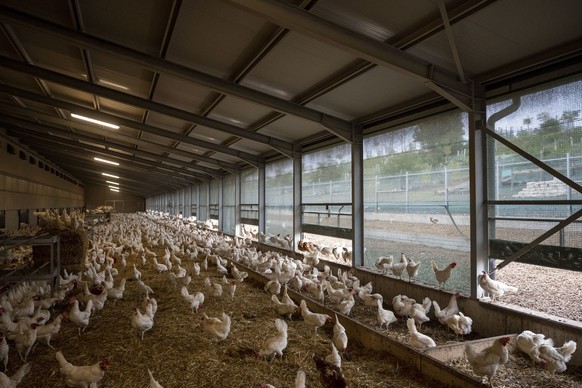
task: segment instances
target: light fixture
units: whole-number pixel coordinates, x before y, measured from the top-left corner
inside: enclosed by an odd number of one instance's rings
[[[118,129],[120,127],[117,125],[98,120],[94,119],[84,116],[72,113],[71,117],[90,122],[96,124],[112,128],[114,129]]]
[[[94,157],[94,160],[105,163],[115,165],[119,165],[119,163],[96,157]]]
[[[129,90],[129,88],[125,86],[109,81],[101,79],[98,82],[102,84],[103,84],[114,87],[120,89],[125,90]]]
[[[109,185],[108,187],[111,189],[118,190],[119,190],[119,187]]]
[[[119,183],[117,182],[106,180],[106,183],[117,185],[119,185]]]
[[[107,176],[112,178],[119,179],[119,177],[115,175],[110,174],[102,172],[103,177],[104,176]]]
[[[110,186],[110,191],[119,192],[120,192],[118,189],[112,188]]]

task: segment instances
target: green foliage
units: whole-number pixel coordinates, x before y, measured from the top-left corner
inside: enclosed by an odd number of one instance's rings
[[[456,155],[465,148],[464,136],[463,113],[459,111],[455,111],[450,113],[427,118],[421,121],[414,131],[414,140],[421,145],[422,151],[419,156],[425,163],[434,167],[448,166]]]
[[[538,113],[537,118],[540,123],[539,127],[520,131],[514,135],[509,134],[505,137],[511,140],[515,145],[533,155],[540,158],[563,157],[568,153],[572,155],[578,155],[582,154],[582,128],[574,126],[579,114],[579,110],[573,111],[564,111],[560,120],[553,118],[546,112]],[[496,150],[497,155],[512,155],[513,152],[498,143]],[[531,124],[531,118],[524,119],[524,124]]]

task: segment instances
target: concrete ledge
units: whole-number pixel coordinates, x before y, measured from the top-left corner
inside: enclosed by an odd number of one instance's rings
[[[467,297],[462,295],[458,302],[460,310],[473,319],[473,332],[484,338],[517,333],[527,330],[542,334],[553,339],[556,345],[561,346],[565,341],[572,340],[582,344],[582,322],[574,321],[513,305],[509,305],[501,302],[490,303]],[[453,292],[449,290],[445,291],[423,283],[413,283],[388,276],[384,276],[380,273],[361,267],[354,267],[354,275],[360,279],[363,285],[371,281],[373,283],[374,291],[383,295],[386,301],[390,302],[395,295],[404,294],[419,301],[427,296],[432,300],[436,300],[442,306],[446,306]],[[338,268],[346,272],[353,267],[320,259],[320,269],[325,265],[329,266],[335,274]],[[283,249],[278,250],[268,245],[258,244],[257,249],[266,250],[276,250],[290,257],[302,259],[303,255]],[[568,365],[582,366],[582,352],[576,351]],[[430,311],[429,318],[434,319],[434,312]]]
[[[438,381],[447,386],[460,388],[481,385],[481,381],[473,377],[447,365],[435,357],[425,355],[426,350],[413,348],[406,344],[402,343],[373,330],[346,316],[334,310],[328,308],[288,288],[288,295],[299,305],[301,300],[305,300],[309,310],[319,313],[324,313],[333,316],[337,314],[339,320],[346,330],[350,341],[360,343],[367,348],[375,351],[389,353],[400,360],[413,366],[423,375]],[[267,283],[267,278],[249,268],[238,263],[234,263],[239,269],[248,272],[248,280],[260,287]]]

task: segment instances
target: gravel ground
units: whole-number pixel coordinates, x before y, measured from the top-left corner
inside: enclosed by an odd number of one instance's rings
[[[582,321],[582,273],[514,262],[497,272],[497,280],[518,287],[519,291],[515,294],[505,294],[502,302],[535,310],[571,320]],[[418,281],[437,286],[431,266],[432,259],[441,267],[448,265],[452,261],[456,261],[457,265],[447,285],[447,289],[455,289],[469,296],[470,284],[470,260],[468,252],[432,247],[420,244],[403,243],[380,239],[365,238],[365,266],[374,269],[374,263],[377,257],[391,255],[398,259],[402,251],[413,260],[422,262],[419,272]],[[445,239],[464,237],[451,225],[440,225],[397,222],[389,223],[376,221],[372,222],[367,221],[365,227],[367,231],[369,228],[428,235]],[[536,237],[539,233],[514,229],[506,229],[497,231],[502,234],[504,239],[514,239],[518,241],[528,241]],[[345,240],[337,244],[333,238],[310,235],[306,239],[328,246],[335,246],[345,244]],[[462,235],[469,236],[468,227],[461,227]]]

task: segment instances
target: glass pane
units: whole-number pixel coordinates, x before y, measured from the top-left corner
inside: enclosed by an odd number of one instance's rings
[[[319,151],[306,154],[302,156],[302,199],[303,203],[332,203],[351,202],[351,147],[348,143],[328,148]]]
[[[258,169],[253,168],[251,169],[246,169],[241,172],[241,204],[258,204],[258,189],[259,185],[258,178]]]
[[[235,229],[236,225],[235,220],[235,206],[224,206],[223,209],[223,232],[231,235],[235,235]]]
[[[209,185],[210,191],[210,197],[209,195],[210,200],[210,204],[218,204],[219,202],[219,197],[220,183],[218,179],[212,179],[210,182],[210,187]]]
[[[291,159],[285,160],[267,164],[265,169],[266,179],[266,191],[265,195],[266,209],[266,235],[278,235],[282,237],[292,233],[293,197],[293,164]],[[269,243],[268,237],[266,242]]]
[[[467,114],[459,111],[453,111],[419,120],[364,139],[364,243],[365,251],[364,266],[380,271],[374,266],[378,258],[392,255],[397,263],[403,252],[407,258],[422,263],[415,281],[438,286],[431,264],[432,260],[440,267],[445,267],[453,261],[457,263],[455,273],[447,284],[447,288],[461,291],[466,295],[470,294],[469,187],[469,162],[467,146],[468,132]],[[405,270],[402,277],[407,280],[407,274]]]
[[[223,204],[229,206],[235,206],[235,175],[226,175],[223,179]]]

